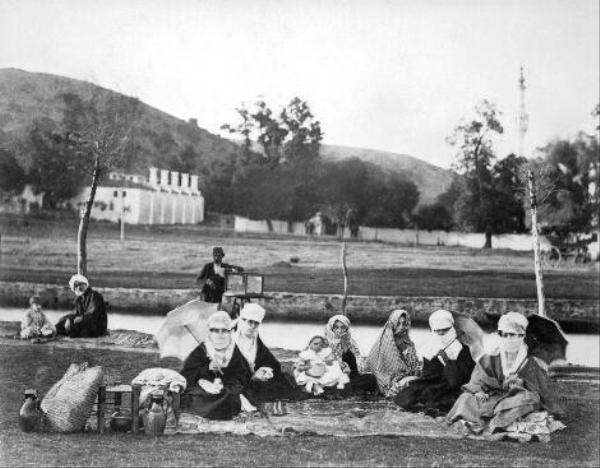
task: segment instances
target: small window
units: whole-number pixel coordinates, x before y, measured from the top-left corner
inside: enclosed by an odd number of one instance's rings
[[[113,193],[114,198],[115,197],[118,197],[118,191],[115,190]]]
[[[128,193],[124,190],[123,189],[122,194],[123,198],[125,198],[127,194]]]
[[[109,210],[113,211],[114,209],[114,203],[111,201],[109,204]]]

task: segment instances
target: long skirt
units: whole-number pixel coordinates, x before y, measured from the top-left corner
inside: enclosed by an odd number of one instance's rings
[[[182,395],[181,404],[182,410],[196,414],[208,419],[223,420],[231,419],[241,412],[241,402],[239,394],[235,394],[225,389],[218,395],[209,394],[201,388],[194,388],[187,391]]]

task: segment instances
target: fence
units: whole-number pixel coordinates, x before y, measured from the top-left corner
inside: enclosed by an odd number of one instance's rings
[[[367,241],[376,241],[418,246],[456,246],[472,248],[483,248],[486,236],[482,233],[472,233],[437,231],[428,231],[408,229],[376,228],[360,226],[358,233],[358,240]],[[292,223],[276,220],[252,220],[236,215],[234,219],[234,231],[239,232],[268,233],[302,235],[306,235],[306,229],[304,224],[299,222]],[[492,247],[496,249],[509,249],[519,251],[532,251],[532,240],[530,234],[501,234],[492,236]],[[550,244],[542,235],[540,239],[542,251],[549,249]],[[344,237],[349,237],[347,230]]]

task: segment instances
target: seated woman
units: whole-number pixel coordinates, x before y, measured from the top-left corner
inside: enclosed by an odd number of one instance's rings
[[[302,386],[306,392],[315,395],[319,395],[324,393],[324,387],[335,387],[338,389],[344,389],[345,385],[350,382],[349,377],[342,370],[338,362],[334,357],[331,348],[327,346],[326,339],[318,334],[310,339],[306,349],[300,352],[297,360],[295,364],[294,376],[298,385]]]
[[[333,352],[333,355],[340,365],[342,369],[350,378],[350,383],[349,387],[352,392],[378,392],[377,381],[373,374],[361,373],[362,365],[360,352],[356,343],[351,337],[350,326],[350,321],[345,315],[334,315],[329,320],[325,329],[325,336],[327,341]]]
[[[30,307],[27,311],[25,316],[22,321],[20,335],[21,339],[49,338],[56,334],[56,330],[52,323],[47,318],[42,309],[41,301],[39,296],[32,296],[29,301]]]
[[[535,357],[528,357],[528,349],[524,339],[528,322],[526,317],[519,313],[509,312],[501,317],[498,323],[498,331],[501,337],[500,347],[490,354],[482,356],[476,366],[469,383],[463,386],[464,392],[456,402],[446,418],[450,424],[459,420],[464,431],[476,434],[490,435],[496,432],[511,433],[516,436],[525,436],[526,440],[534,434],[546,439],[549,433],[564,426],[550,416],[563,414],[555,396],[549,388],[548,377],[545,363]]]
[[[259,327],[265,315],[265,309],[257,303],[246,303],[240,311],[240,316],[237,322],[237,329],[234,335],[234,340],[242,355],[251,373],[251,378],[245,394],[250,401],[254,404],[281,399],[289,398],[295,389],[295,385],[291,382],[291,378],[282,373],[281,365],[278,361],[264,344],[259,336]]]
[[[417,356],[415,346],[409,336],[409,332],[411,324],[409,315],[407,311],[398,309],[393,311],[388,319],[380,336],[373,346],[367,358],[366,369],[374,374],[377,380],[380,391],[388,398],[394,398],[400,390],[407,386],[409,382],[416,379],[420,374],[422,365]]]
[[[422,410],[433,415],[448,411],[461,393],[461,386],[468,381],[475,364],[472,358],[468,347],[460,342],[457,337],[452,314],[445,310],[438,310],[429,316],[429,323],[431,330],[431,337],[424,354],[422,373],[418,379],[409,382],[407,386],[398,393],[394,400],[398,405],[409,411],[418,411]]]
[[[248,385],[251,375],[243,357],[233,341],[231,335],[232,322],[228,314],[223,311],[217,311],[208,318],[208,339],[196,348],[185,361],[181,374],[186,380],[187,388],[181,400],[181,408],[209,419],[230,419],[240,413],[244,399],[242,394]]]

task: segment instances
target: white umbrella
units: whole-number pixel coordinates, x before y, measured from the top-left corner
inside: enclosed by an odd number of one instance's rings
[[[217,311],[218,303],[209,303],[198,300],[193,300],[183,305],[178,307],[167,314],[164,321],[155,335],[158,344],[161,358],[168,357],[174,357],[184,361],[198,345],[206,339],[207,333],[207,320],[210,315]]]

